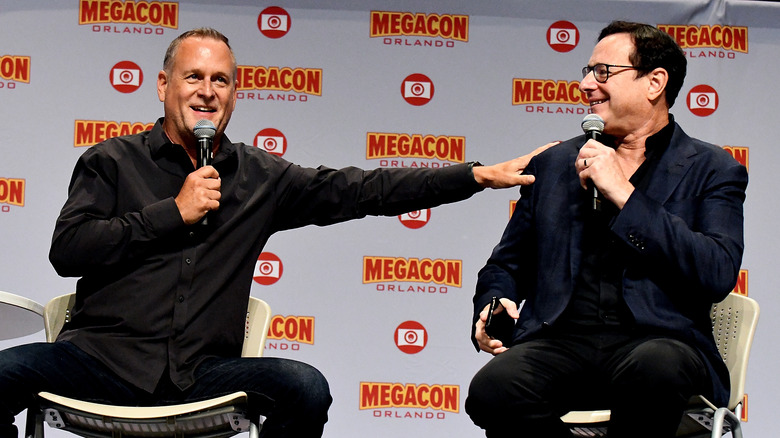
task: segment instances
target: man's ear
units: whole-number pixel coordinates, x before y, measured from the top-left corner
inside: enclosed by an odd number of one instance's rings
[[[166,73],[163,69],[158,73],[157,84],[157,91],[158,97],[161,102],[164,102],[168,83],[168,78]]]
[[[648,98],[650,101],[654,101],[664,94],[668,80],[668,72],[664,69],[659,67],[650,72],[645,76],[649,79],[648,94]]]

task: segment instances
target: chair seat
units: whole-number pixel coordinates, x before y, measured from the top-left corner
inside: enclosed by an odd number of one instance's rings
[[[139,436],[191,436],[224,437],[250,430],[250,421],[245,412],[247,393],[237,392],[213,399],[177,405],[145,407],[105,405],[73,399],[49,393],[43,392],[38,394],[43,417],[50,427],[68,430],[83,436],[96,437]]]
[[[608,422],[610,418],[610,410],[597,410],[595,411],[571,411],[562,417],[561,418],[564,423],[571,424],[591,424],[595,423]]]

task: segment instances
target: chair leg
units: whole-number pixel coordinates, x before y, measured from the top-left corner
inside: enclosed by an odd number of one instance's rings
[[[712,433],[711,438],[721,438],[723,434],[723,424],[725,420],[731,426],[732,438],[742,438],[742,433],[740,419],[732,412],[726,408],[720,408],[715,411],[713,418]]]
[[[28,408],[26,416],[25,438],[44,438],[43,421],[43,413],[37,406]]]
[[[259,433],[262,428],[264,422],[266,417],[260,415],[257,421],[251,421],[250,423],[249,438],[259,438]]]

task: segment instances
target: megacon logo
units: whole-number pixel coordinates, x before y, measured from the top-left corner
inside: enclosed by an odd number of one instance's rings
[[[465,137],[459,136],[399,133],[368,132],[366,140],[366,160],[379,160],[380,167],[430,167],[435,168],[448,166],[452,163],[463,163],[465,159]]]
[[[111,138],[135,134],[152,129],[155,123],[148,123],[121,121],[76,120],[74,126],[74,147],[82,147],[91,146]]]
[[[535,113],[560,114],[571,114],[584,115],[590,111],[587,96],[579,91],[580,81],[514,78],[512,89],[512,105],[524,106],[526,112]]]
[[[576,48],[579,42],[580,35],[577,27],[569,21],[557,21],[548,28],[546,36],[548,44],[555,51],[563,53],[568,52]]]
[[[277,282],[281,278],[283,271],[283,264],[280,258],[274,254],[269,252],[263,252],[259,256],[255,266],[253,277],[254,281],[262,285],[271,285]]]
[[[29,56],[24,56],[4,55],[0,57],[0,89],[16,89],[16,83],[30,83],[31,64]]]
[[[407,354],[415,354],[423,350],[427,344],[428,338],[428,333],[424,326],[418,322],[414,321],[405,321],[396,328],[394,335],[394,341],[399,350]]]
[[[309,96],[322,96],[323,69],[304,68],[253,66],[239,65],[237,75],[237,99],[268,101],[307,102]]]
[[[401,85],[401,94],[404,100],[411,105],[418,106],[424,105],[431,101],[434,95],[434,85],[430,78],[423,74],[416,73],[408,76],[404,79]]]
[[[131,93],[137,90],[143,84],[143,73],[140,67],[132,61],[121,61],[113,66],[110,71],[109,78],[113,88],[122,93]]]
[[[469,34],[469,17],[465,15],[435,14],[383,11],[371,11],[370,20],[370,38],[381,38],[384,45],[395,46],[420,47],[443,47],[450,48],[454,47],[456,41],[468,42]]]
[[[10,206],[16,206],[23,207],[25,199],[25,187],[26,183],[24,179],[16,178],[10,178],[0,177],[0,212],[10,212]]]
[[[744,166],[749,170],[749,148],[740,146],[723,146],[723,148],[731,154],[734,159]]]
[[[363,284],[375,284],[376,291],[440,294],[447,294],[450,286],[460,288],[462,284],[462,260],[419,258],[385,257],[365,256],[363,260]],[[409,285],[403,283],[422,283],[428,285]]]
[[[93,32],[130,34],[131,35],[164,35],[164,28],[177,29],[179,22],[179,7],[178,2],[122,0],[79,0],[79,25],[90,25]]]
[[[289,13],[281,7],[272,6],[265,9],[259,14],[257,22],[258,28],[262,34],[268,38],[275,39],[281,38],[289,32],[292,22]]]
[[[680,25],[658,24],[657,28],[671,35],[689,58],[707,58],[736,59],[736,53],[748,53],[748,28],[739,26],[707,25]]]
[[[398,216],[400,222],[406,227],[412,229],[419,229],[423,227],[430,221],[431,213],[431,209],[427,209],[423,210],[418,210],[406,213]]]
[[[748,270],[741,269],[738,274],[737,282],[735,286],[731,292],[740,295],[748,296]]]
[[[301,344],[314,345],[315,318],[311,316],[286,316],[276,315],[272,317],[267,336],[266,349],[285,351],[285,350],[296,351],[300,350]]]
[[[719,104],[718,93],[713,87],[705,84],[701,84],[693,87],[687,95],[686,103],[691,112],[695,115],[701,117],[705,117],[714,113],[717,109]]]
[[[279,156],[283,156],[287,148],[287,139],[281,131],[273,128],[266,128],[257,133],[254,139],[254,146],[266,151],[267,152]]]
[[[373,416],[377,418],[416,419],[446,419],[446,413],[459,413],[460,389],[459,385],[440,384],[410,383],[360,382],[359,393],[359,410],[373,410]]]

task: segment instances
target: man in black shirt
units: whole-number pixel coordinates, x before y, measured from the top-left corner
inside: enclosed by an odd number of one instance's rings
[[[728,399],[728,373],[713,340],[709,312],[713,303],[721,301],[735,286],[743,252],[743,205],[747,180],[746,170],[723,149],[687,136],[669,113],[683,82],[686,68],[685,55],[670,36],[650,25],[615,21],[602,31],[579,85],[595,113],[603,118],[605,136],[600,142],[580,135],[532,158],[526,171],[537,176],[535,184],[523,188],[513,217],[478,279],[474,301],[473,343],[480,349],[495,355],[473,378],[464,408],[490,438],[559,438],[571,435],[559,417],[570,410],[611,409],[609,438],[674,437],[688,398],[701,393],[722,406]],[[494,296],[504,305],[492,316],[499,319],[504,311],[517,321],[500,340],[486,335],[485,324]],[[603,197],[601,211],[593,210],[592,183]]]
[[[269,237],[275,232],[311,224],[325,225],[371,215],[394,215],[468,198],[485,187],[499,188],[531,183],[534,177],[521,174],[531,155],[492,166],[466,164],[437,169],[356,169],[303,168],[243,143],[232,143],[224,133],[236,102],[236,60],[226,37],[210,28],[186,32],[171,43],[157,81],[159,98],[164,104],[164,115],[149,132],[108,140],[89,149],[79,158],[70,184],[68,198],[57,221],[49,257],[59,275],[79,277],[72,317],[55,343],[22,345],[0,352],[0,438],[16,437],[15,415],[32,403],[35,393],[45,390],[72,397],[124,405],[162,404],[200,399],[242,390],[248,393],[254,414],[267,416],[263,436],[320,437],[331,401],[327,381],[315,368],[297,361],[275,358],[240,359],[244,321],[255,263]],[[194,125],[203,118],[214,123],[213,164],[199,167]]]

